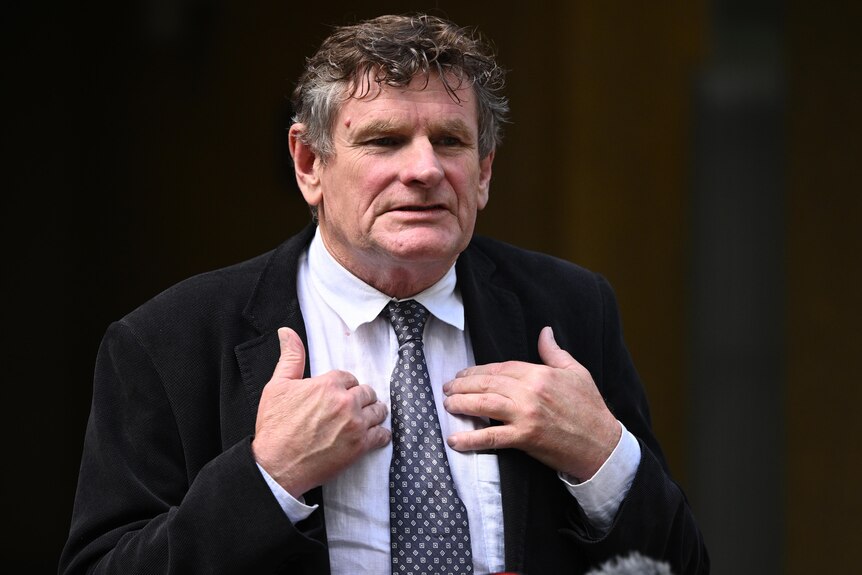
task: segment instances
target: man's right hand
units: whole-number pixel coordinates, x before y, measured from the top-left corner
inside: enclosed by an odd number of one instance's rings
[[[380,425],[387,416],[387,407],[377,399],[372,387],[360,384],[352,374],[342,371],[333,371],[304,380],[305,351],[302,341],[295,331],[283,327],[278,330],[281,354],[272,377],[263,390],[257,414],[255,438],[252,443],[252,451],[257,462],[293,497],[298,498],[312,488],[321,485],[336,475],[369,450],[382,447],[390,441],[391,432]]]

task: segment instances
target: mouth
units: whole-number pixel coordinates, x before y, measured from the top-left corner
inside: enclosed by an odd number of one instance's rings
[[[397,206],[391,211],[421,212],[425,212],[434,211],[445,209],[443,205],[435,204],[433,205],[421,206],[413,205]]]

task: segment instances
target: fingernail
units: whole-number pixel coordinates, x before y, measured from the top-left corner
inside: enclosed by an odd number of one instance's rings
[[[555,337],[553,329],[551,326],[547,326],[547,329],[549,333],[551,340],[555,347],[559,349],[560,347],[557,343]]]

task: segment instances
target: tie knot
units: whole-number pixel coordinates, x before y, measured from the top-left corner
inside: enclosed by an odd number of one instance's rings
[[[400,345],[412,340],[417,340],[421,341],[425,323],[428,317],[429,313],[427,309],[419,303],[414,300],[405,300],[400,302],[392,301],[388,303],[386,312],[393,327]]]

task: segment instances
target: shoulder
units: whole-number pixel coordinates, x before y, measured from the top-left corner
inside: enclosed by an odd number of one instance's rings
[[[552,326],[557,342],[571,353],[593,373],[594,378],[601,378],[605,345],[618,337],[618,312],[615,297],[609,284],[601,274],[562,258],[518,247],[496,240],[477,236],[459,259],[457,275],[468,317],[472,314],[475,326],[505,309],[511,319],[509,325],[524,335],[529,354],[533,354],[536,339],[543,326]],[[530,355],[530,361],[536,361],[537,357]]]
[[[246,322],[245,316],[247,307],[254,301],[271,299],[274,294],[285,300],[295,295],[295,276],[299,258],[307,244],[308,234],[304,232],[289,239],[274,249],[240,262],[189,277],[164,290],[125,316],[121,321],[136,331],[152,334],[170,332],[186,333],[195,329],[237,329]]]
[[[228,313],[241,312],[241,308],[248,299],[274,251],[270,251],[245,261],[192,276],[166,289],[141,305],[127,315],[124,320],[133,323],[141,323],[148,318],[168,320],[195,315],[206,315],[213,312]]]
[[[517,291],[524,290],[529,292],[552,293],[563,290],[569,294],[574,289],[583,295],[593,294],[600,298],[603,287],[607,286],[607,281],[598,273],[563,258],[536,251],[523,248],[498,240],[482,236],[475,236],[463,255],[463,267],[471,273],[487,273],[494,283],[505,285]]]
[[[581,339],[587,336],[587,331],[599,338],[605,328],[618,322],[618,307],[615,294],[609,282],[601,274],[562,258],[523,248],[485,237],[476,237],[459,260],[458,280],[466,300],[475,305],[477,301],[503,298],[516,303],[523,316],[528,334],[537,334],[543,325],[554,325],[560,343],[570,340],[562,332],[573,331]]]

